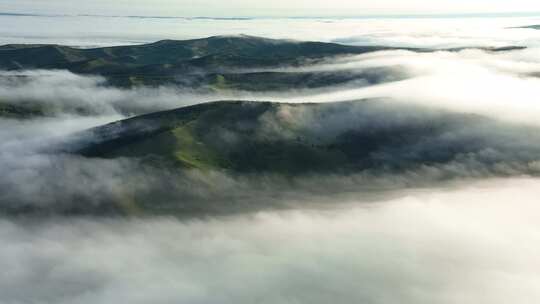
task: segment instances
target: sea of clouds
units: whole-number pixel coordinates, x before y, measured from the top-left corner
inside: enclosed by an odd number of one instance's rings
[[[530,303],[540,298],[540,223],[538,202],[540,181],[523,169],[512,170],[512,164],[500,164],[507,178],[474,172],[444,183],[435,183],[442,170],[460,173],[464,166],[459,161],[448,168],[419,168],[400,177],[371,174],[351,176],[314,176],[292,181],[270,176],[239,178],[220,173],[190,172],[182,176],[143,171],[134,160],[91,160],[72,156],[43,154],[41,150],[51,142],[75,132],[136,115],[221,99],[263,100],[285,102],[328,102],[380,97],[399,105],[477,115],[516,126],[537,127],[540,120],[540,57],[537,49],[540,31],[513,27],[540,23],[539,18],[390,19],[224,20],[150,19],[115,17],[74,17],[0,16],[0,37],[2,43],[60,43],[86,47],[148,42],[166,38],[184,38],[243,33],[278,38],[296,38],[356,44],[446,48],[470,46],[525,46],[529,48],[499,53],[476,49],[422,53],[407,51],[387,51],[336,59],[313,66],[283,69],[279,71],[359,71],[376,68],[407,75],[405,79],[366,87],[349,84],[319,89],[256,93],[233,91],[203,93],[170,87],[124,89],[109,87],[100,76],[79,76],[66,71],[38,71],[0,72],[0,102],[42,104],[53,110],[45,117],[28,119],[0,118],[0,203],[5,206],[23,201],[40,205],[61,202],[99,204],[101,199],[126,196],[125,188],[143,192],[157,185],[171,190],[183,183],[182,195],[210,205],[206,216],[132,218],[64,217],[51,216],[47,218],[3,217],[0,221],[0,303],[329,303]],[[537,147],[528,134],[513,134],[505,139],[509,147]],[[245,196],[233,214],[217,215],[240,196]],[[315,124],[309,115],[291,113],[295,120]],[[417,116],[409,114],[400,117],[413,123]],[[531,162],[526,168],[540,170],[539,163]],[[531,151],[514,149],[512,155]]]
[[[494,180],[459,185],[452,189],[427,189],[402,192],[397,198],[378,201],[363,202],[361,196],[330,210],[297,210],[277,212],[263,212],[240,216],[185,220],[170,218],[136,219],[63,219],[30,221],[0,220],[0,238],[3,248],[0,252],[0,301],[6,303],[114,303],[119,302],[142,303],[326,303],[330,301],[374,303],[527,303],[540,297],[539,254],[539,181],[526,179]]]

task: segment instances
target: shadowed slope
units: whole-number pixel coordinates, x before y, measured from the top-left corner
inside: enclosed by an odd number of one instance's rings
[[[351,54],[359,54],[389,48],[379,47],[359,47],[317,42],[301,42],[285,40],[277,40],[246,36],[217,36],[208,38],[182,41],[166,40],[144,45],[111,47],[91,49],[80,49],[56,45],[7,45],[0,47],[0,68],[6,69],[27,68],[62,68],[81,73],[103,73],[112,72],[116,69],[158,65],[175,65],[184,64],[194,67],[209,67],[217,64],[263,66],[297,62],[302,59]]]

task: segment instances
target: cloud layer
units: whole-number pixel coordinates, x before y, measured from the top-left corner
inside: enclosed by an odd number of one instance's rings
[[[540,107],[536,99],[539,93],[540,83],[538,76],[540,69],[540,59],[537,55],[537,47],[527,49],[496,53],[480,50],[464,50],[456,52],[443,51],[431,53],[418,53],[406,51],[390,51],[373,53],[350,58],[345,58],[326,64],[300,69],[304,71],[323,71],[344,69],[359,70],[376,67],[388,70],[393,68],[410,77],[406,79],[372,86],[357,88],[351,86],[333,90],[306,92],[297,97],[281,98],[268,95],[267,99],[294,102],[310,101],[315,102],[325,102],[371,98],[391,98],[392,100],[465,113],[472,113],[518,123],[537,124],[540,116]]]
[[[540,172],[536,129],[540,120],[538,31],[510,27],[539,23],[535,18],[364,20],[207,20],[114,18],[92,17],[0,17],[0,42],[51,42],[85,46],[148,42],[164,38],[187,38],[240,32],[278,38],[297,38],[362,44],[427,47],[438,47],[527,45],[529,49],[498,53],[479,50],[426,53],[391,51],[330,60],[322,64],[279,71],[352,71],[379,68],[391,78],[397,74],[407,79],[369,87],[354,84],[310,90],[253,93],[229,91],[206,94],[169,87],[122,89],[106,86],[103,77],[81,76],[64,71],[0,72],[0,104],[33,105],[46,109],[46,117],[0,118],[0,208],[23,214],[0,218],[0,303],[20,304],[27,303],[298,303],[453,303],[528,304],[540,298],[539,225],[540,180],[529,176]],[[352,125],[363,130],[400,129],[439,118],[441,112],[474,117],[486,124],[444,128],[441,137],[387,153],[397,159],[410,157],[427,146],[442,152],[467,142],[492,147],[462,155],[443,165],[422,164],[398,174],[369,171],[348,175],[316,174],[294,178],[269,174],[235,175],[223,172],[162,170],[142,165],[138,159],[90,159],[71,155],[44,153],[44,147],[75,132],[131,116],[219,99],[266,100],[295,103],[355,100],[372,97],[381,102],[371,109],[334,110],[323,125],[316,113],[283,107],[278,116],[297,128],[331,137]],[[106,217],[59,216],[55,213],[115,215],[118,210],[140,216],[140,201],[150,209],[160,201],[157,213],[171,216]],[[262,117],[260,135],[288,136],[271,117]],[[35,209],[50,207],[51,214],[34,217],[23,216]]]
[[[398,198],[367,202],[358,197],[327,211],[307,211],[267,212],[246,216],[183,221],[167,218],[138,220],[57,219],[53,221],[33,222],[0,220],[0,243],[4,244],[0,257],[0,303],[109,303],[113,302],[156,303],[184,302],[195,303],[300,303],[357,302],[380,303],[509,303],[527,303],[539,297],[540,284],[537,241],[540,237],[537,199],[540,189],[538,180],[519,179],[515,180],[496,180],[431,191],[422,190],[401,192]]]

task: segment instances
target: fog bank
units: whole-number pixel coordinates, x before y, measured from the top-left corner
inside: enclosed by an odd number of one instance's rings
[[[540,296],[539,256],[540,222],[537,200],[540,185],[537,179],[516,179],[512,180],[495,180],[458,186],[450,190],[404,192],[397,198],[363,205],[361,196],[337,208],[326,211],[308,211],[264,212],[246,216],[180,221],[168,217],[141,220],[55,219],[33,222],[5,219],[0,221],[0,242],[4,248],[0,253],[0,303],[110,303],[114,302],[153,303],[185,302],[194,303],[300,303],[357,302],[380,303],[529,303]]]

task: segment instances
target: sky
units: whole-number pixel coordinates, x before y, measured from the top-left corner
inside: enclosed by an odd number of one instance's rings
[[[63,0],[0,0],[0,12],[62,14],[149,15],[172,16],[211,16],[215,17],[240,16],[356,16],[378,14],[472,14],[481,13],[540,12],[540,1],[534,0],[409,0],[380,0],[376,1],[356,0],[276,0],[270,1],[248,0],[120,0],[113,1],[105,0],[84,1]]]

